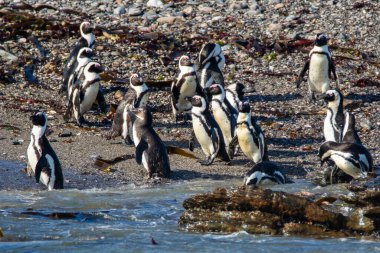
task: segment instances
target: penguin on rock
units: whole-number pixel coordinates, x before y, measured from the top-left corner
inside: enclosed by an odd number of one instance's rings
[[[345,120],[343,108],[343,95],[337,90],[329,90],[324,94],[324,99],[327,103],[327,113],[326,117],[324,121],[324,126],[323,130],[325,141],[342,142]]]
[[[47,126],[47,118],[44,112],[36,112],[31,118],[33,125],[31,136],[31,140],[27,150],[28,164],[28,174],[34,175],[37,183],[41,182],[42,183],[47,186],[48,190],[57,189],[63,189],[63,175],[61,165],[59,160],[56,154],[50,144],[45,134]]]
[[[305,63],[304,67],[300,73],[296,83],[298,89],[303,79],[303,78],[307,71],[309,71],[308,78],[309,91],[310,95],[310,100],[315,102],[316,100],[315,93],[320,93],[324,94],[326,91],[331,89],[330,84],[331,75],[333,75],[334,79],[337,80],[336,70],[327,44],[328,40],[327,36],[322,33],[318,33],[316,36],[313,49],[309,52],[309,59]]]
[[[200,85],[196,74],[195,67],[189,56],[185,55],[179,59],[179,66],[180,72],[178,78],[172,83],[171,90],[171,101],[173,112],[177,123],[178,119],[178,115],[182,113],[186,113],[190,111],[192,106],[190,102],[186,100],[187,97],[191,97],[196,94],[203,94],[203,91]]]
[[[69,103],[63,119],[68,120],[72,117],[73,113],[78,125],[82,125],[86,123],[83,115],[91,109],[94,102],[97,101],[100,108],[103,113],[107,112],[106,111],[106,105],[105,100],[103,95],[100,91],[100,80],[99,75],[103,70],[100,64],[96,62],[89,62],[85,67],[83,72],[84,76],[83,82],[79,84],[73,85],[69,91]]]
[[[223,161],[229,164],[230,158],[225,148],[226,147],[223,136],[222,132],[219,127],[208,108],[208,104],[207,100],[203,96],[196,95],[191,98],[187,98],[192,102],[192,119],[193,131],[195,136],[203,151],[206,156],[206,160],[199,162],[203,165],[208,165],[212,164],[215,158],[218,157]]]
[[[166,178],[169,178],[171,173],[169,159],[165,145],[154,130],[152,126],[152,115],[146,107],[135,108],[137,109],[128,110],[129,116],[133,122],[133,141],[136,149],[135,154],[135,159],[138,164],[142,164],[147,171],[150,179],[155,176]]]

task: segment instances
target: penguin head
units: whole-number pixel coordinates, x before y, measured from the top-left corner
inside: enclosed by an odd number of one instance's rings
[[[239,112],[246,113],[250,113],[250,105],[248,101],[243,101],[245,102],[240,102],[238,106],[238,108]]]
[[[30,118],[32,122],[33,125],[42,127],[46,126],[47,120],[47,118],[44,112],[37,112],[33,114]]]
[[[101,63],[94,62],[90,62],[85,66],[84,71],[85,76],[96,75],[96,76],[100,73],[104,71],[103,67],[99,64]]]
[[[186,66],[192,66],[193,64],[193,63],[190,57],[186,55],[184,55],[180,57],[179,62],[179,67]]]
[[[328,39],[328,38],[325,34],[321,33],[319,33],[316,35],[315,42],[314,41],[315,45],[321,47],[327,45]]]
[[[193,107],[193,109],[199,110],[201,112],[205,111],[207,108],[208,107],[207,102],[202,96],[196,95],[191,98],[192,99],[188,98],[186,99],[191,100],[191,103]]]
[[[93,57],[94,53],[93,55],[93,50],[91,48],[85,47],[80,49],[77,57],[79,63],[81,60],[82,59],[88,59],[92,57]]]
[[[139,74],[135,73],[131,75],[130,80],[130,84],[133,86],[139,86],[144,84],[142,77]]]
[[[213,84],[207,88],[208,91],[211,96],[223,95],[224,93],[224,88],[219,84]]]
[[[222,53],[221,47],[219,44],[213,43],[206,43],[208,44],[204,44],[199,54],[199,64],[202,65],[204,64],[213,57],[217,56]]]
[[[129,111],[128,110],[128,115],[131,116],[132,120],[136,122],[138,124],[142,126],[150,126],[152,123],[152,115],[148,108],[146,107],[140,107],[138,108],[133,109]]]
[[[338,90],[334,89],[335,90],[330,90],[326,91],[326,92],[323,97],[324,101],[326,101],[327,102],[329,107],[332,105],[334,105],[339,106],[343,101],[342,102],[343,97],[341,93]]]
[[[92,33],[94,28],[89,22],[85,21],[86,22],[82,22],[80,26],[80,29],[81,33],[86,34]]]

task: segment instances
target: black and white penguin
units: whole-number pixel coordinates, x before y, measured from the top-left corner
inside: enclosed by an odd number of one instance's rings
[[[189,56],[185,55],[179,59],[179,68],[180,72],[178,78],[172,83],[171,90],[171,102],[174,116],[176,117],[176,122],[178,119],[178,114],[190,111],[192,106],[190,102],[185,98],[189,97],[193,97],[197,93],[202,95],[203,91],[200,85],[196,74],[195,67]]]
[[[345,122],[344,116],[343,105],[343,95],[337,90],[329,90],[324,94],[324,99],[327,103],[327,113],[326,117],[324,121],[324,127],[323,131],[324,135],[326,141],[342,142],[343,131]]]
[[[80,26],[80,32],[81,36],[79,40],[75,43],[74,47],[71,52],[68,58],[64,67],[63,75],[64,79],[67,76],[69,76],[73,73],[69,72],[74,70],[72,66],[76,62],[78,54],[81,48],[88,47],[92,49],[95,42],[95,37],[93,33],[94,26],[93,26],[88,22],[82,22]],[[60,89],[60,92],[64,92],[69,87],[68,86],[63,84]]]
[[[204,44],[199,54],[199,64],[202,65],[206,64],[211,58],[215,58],[217,64],[220,71],[222,71],[225,65],[225,58],[220,45],[215,43],[207,43],[205,44]]]
[[[308,61],[306,61],[304,67],[300,73],[296,84],[298,89],[300,85],[306,72],[309,71],[308,80],[309,89],[310,95],[310,101],[316,101],[315,93],[324,93],[330,89],[330,83],[331,73],[336,81],[337,77],[335,69],[335,66],[332,60],[330,51],[327,44],[328,40],[327,36],[319,32],[316,36],[313,49],[310,52]]]
[[[142,79],[142,77],[138,74],[132,74],[130,78],[130,85],[128,90],[123,99],[119,104],[116,110],[112,125],[111,131],[105,135],[108,138],[114,138],[121,135],[127,144],[132,144],[132,125],[131,121],[128,117],[128,111],[137,108],[144,107],[147,105],[149,88]]]
[[[361,144],[362,144],[361,140],[355,128],[355,118],[353,114],[349,112],[346,112],[345,115],[345,122],[342,137],[343,135],[342,142],[354,143]]]
[[[245,87],[243,83],[238,82],[230,85],[225,89],[226,97],[227,100],[233,108],[237,111],[239,111],[239,103],[244,101]]]
[[[265,141],[264,135],[261,129],[257,124],[254,118],[252,117],[249,102],[239,102],[239,112],[237,121],[236,132],[236,136],[232,142],[235,142],[237,138],[240,147],[244,154],[252,161],[257,164],[263,161],[268,161],[267,147]]]
[[[367,177],[367,172],[373,172],[373,160],[371,155],[367,149],[363,146],[359,144],[353,143],[339,143],[328,141],[323,143],[320,147],[318,154],[321,160],[321,167],[325,162],[332,163],[338,168],[355,179],[359,178],[363,178]]]
[[[230,144],[235,135],[235,131],[237,116],[237,111],[231,106],[226,98],[226,95],[223,87],[219,84],[214,84],[207,88],[206,94],[207,92],[212,96],[211,105],[211,110],[214,117],[222,132],[224,139],[226,151],[230,154],[230,158],[234,157],[231,151]]]
[[[268,184],[283,184],[287,183],[287,179],[281,168],[274,163],[269,161],[263,161],[259,163],[254,165],[249,172],[247,172],[244,178],[244,184],[248,186],[249,185],[255,185],[253,186]]]
[[[150,178],[156,176],[160,177],[169,178],[171,173],[169,159],[165,145],[154,130],[152,126],[152,115],[146,107],[136,108],[128,111],[129,116],[133,122],[133,141],[136,149],[135,156],[136,162],[141,165],[142,163],[144,167],[148,172]]]
[[[69,120],[73,114],[79,126],[86,122],[83,116],[85,113],[91,109],[94,102],[97,101],[102,111],[105,112],[106,108],[105,100],[103,95],[100,91],[100,80],[99,75],[103,70],[100,64],[96,62],[89,62],[85,67],[83,72],[84,76],[84,81],[79,84],[75,84],[70,88],[69,93],[69,102],[64,119]]]
[[[67,71],[66,76],[64,76],[63,80],[63,84],[62,84],[65,88],[61,87],[61,91],[67,90],[66,91],[66,97],[68,100],[68,91],[70,90],[70,86],[74,85],[74,83],[75,83],[80,80],[80,79],[83,74],[83,70],[86,65],[91,61],[91,57],[93,56],[93,52],[91,48],[85,47],[80,49],[77,58],[76,62],[71,65],[69,71]]]
[[[190,98],[192,105],[192,119],[193,131],[195,136],[203,151],[207,158],[203,161],[201,161],[201,165],[208,165],[212,164],[215,158],[218,157],[223,161],[229,163],[230,161],[229,155],[224,147],[226,147],[222,132],[209,110],[207,101],[204,97],[197,95]]]
[[[57,189],[63,189],[63,178],[62,169],[58,158],[45,135],[47,124],[47,118],[44,112],[36,112],[31,118],[33,125],[31,136],[31,140],[27,150],[28,164],[30,168],[36,179],[37,183],[41,182],[48,187],[48,190]]]
[[[224,78],[222,72],[223,67],[224,69],[225,62],[225,58],[222,52],[220,45],[212,43],[208,43],[203,46],[199,54],[198,61],[198,75],[200,82],[200,86],[204,89],[208,87],[214,83],[218,83],[224,86]]]

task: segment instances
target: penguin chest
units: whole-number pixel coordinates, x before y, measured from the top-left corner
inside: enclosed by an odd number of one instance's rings
[[[133,141],[136,148],[140,142],[141,138],[141,137],[138,133],[135,125],[133,125],[132,136],[133,134]],[[147,171],[149,173],[148,155],[146,151],[144,151],[142,155],[142,163],[144,167]]]
[[[126,139],[128,134],[129,134],[130,124],[131,126],[130,120],[128,116],[128,110],[131,109],[132,106],[129,104],[128,104],[124,107],[123,114],[123,118],[122,116],[123,121],[122,126],[122,134],[121,134],[123,139]]]
[[[149,94],[145,93],[141,95],[140,103],[139,103],[138,107],[145,107],[147,104],[148,99],[148,95]]]
[[[214,117],[216,121],[221,129],[222,132],[227,146],[228,146],[232,139],[231,119],[229,117],[223,109],[223,108],[219,106],[219,104],[213,102],[212,105],[212,109]]]
[[[324,121],[324,127],[323,131],[325,139],[325,141],[332,141],[337,142],[336,137],[336,132],[333,125],[334,124],[333,121],[332,114],[329,110]]]
[[[53,190],[55,181],[55,167],[54,160],[51,155],[47,154],[45,156],[48,162],[49,168],[44,168],[42,172],[41,171],[40,182],[47,186],[49,191],[52,190]]]
[[[353,159],[352,155],[348,153],[338,152],[336,152],[331,155],[331,158],[334,162],[337,167],[342,170],[347,174],[351,176],[356,179],[361,177],[364,175],[360,168],[359,163],[360,162],[354,159]]]
[[[33,171],[34,172],[39,159],[41,154],[41,147],[39,147],[38,143],[37,145],[32,141],[31,141],[28,147],[27,152],[28,161],[29,165]]]
[[[329,62],[327,56],[322,54],[313,54],[310,61],[309,72],[309,83],[311,91],[319,92],[320,93],[324,93],[330,88],[329,69]]]
[[[205,125],[201,123],[203,122],[197,117],[193,117],[193,127],[194,133],[197,139],[197,140],[201,147],[204,153],[208,156],[212,155],[214,152],[214,145],[210,135],[208,133],[207,129],[205,129]]]
[[[256,145],[254,137],[248,128],[244,125],[239,125],[239,126],[236,131],[240,148],[243,152],[248,158],[256,163],[260,161],[261,159],[261,153],[258,146]]]
[[[90,86],[86,88],[83,92],[84,92],[83,100],[81,100],[80,107],[81,114],[82,114],[90,110],[92,106],[96,99],[97,95],[99,91],[99,83],[95,83]]]
[[[180,96],[183,100],[184,99],[187,97],[193,97],[195,94],[197,85],[196,78],[195,76],[190,76],[185,78],[185,82],[181,85],[180,92]]]

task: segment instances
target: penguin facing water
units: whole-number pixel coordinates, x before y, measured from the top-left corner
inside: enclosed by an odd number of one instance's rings
[[[152,115],[146,107],[136,108],[128,111],[129,116],[133,122],[133,141],[136,149],[135,154],[135,159],[138,164],[143,164],[144,168],[148,171],[149,178],[156,176],[160,177],[169,178],[171,173],[169,159],[165,145],[154,130],[152,126]]]
[[[310,99],[312,101],[316,101],[315,93],[324,93],[330,89],[330,83],[331,73],[336,81],[337,77],[334,63],[333,63],[329,49],[327,44],[328,40],[327,36],[319,32],[316,36],[313,49],[309,52],[309,58],[306,62],[302,70],[299,75],[297,82],[296,83],[298,89],[300,85],[306,72],[309,71],[308,80]]]
[[[326,141],[342,142],[342,138],[345,121],[344,117],[343,104],[343,95],[337,90],[329,90],[324,94],[324,99],[327,103],[327,113],[326,117],[324,121],[324,127],[323,131],[324,135]]]
[[[192,119],[193,131],[196,138],[201,147],[202,150],[206,156],[206,160],[199,162],[203,165],[208,165],[212,164],[215,158],[218,157],[223,161],[230,163],[230,158],[225,148],[226,147],[223,136],[222,132],[219,127],[215,120],[211,114],[208,108],[208,103],[204,97],[196,95],[191,98],[187,98],[192,102]]]
[[[31,136],[31,140],[27,150],[28,164],[31,170],[32,174],[34,174],[37,183],[41,182],[48,187],[48,190],[57,189],[63,189],[63,176],[61,166],[58,158],[45,135],[47,124],[47,118],[44,112],[36,112],[31,118],[33,125]]]

